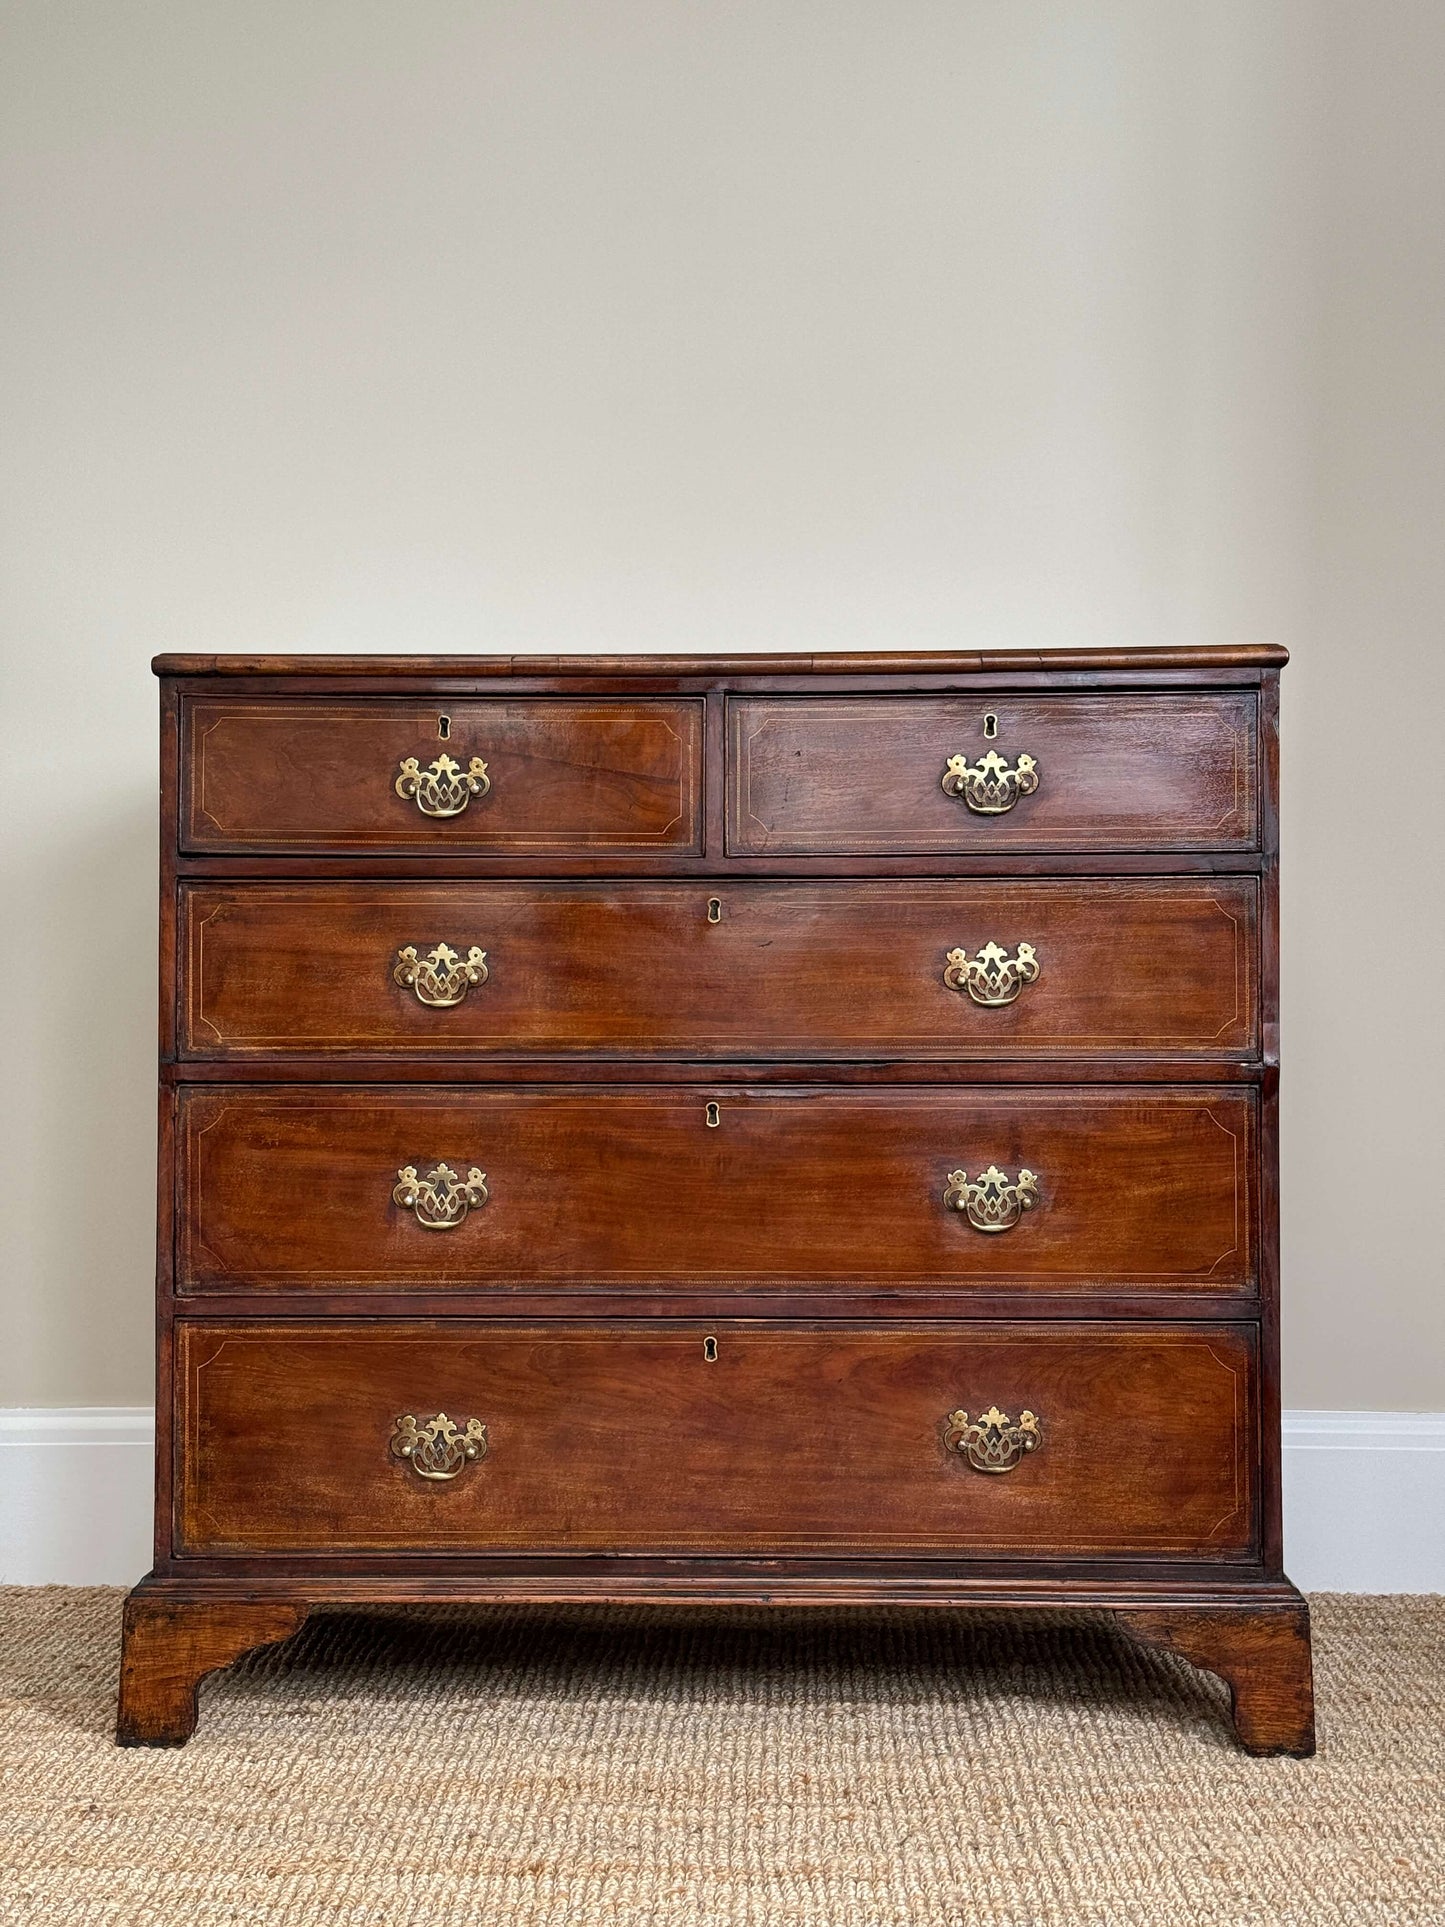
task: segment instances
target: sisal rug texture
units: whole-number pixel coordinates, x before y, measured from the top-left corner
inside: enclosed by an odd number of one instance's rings
[[[947,1611],[458,1608],[314,1619],[292,1643],[253,1656],[203,1687],[201,1730],[181,1752],[119,1751],[111,1743],[120,1593],[109,1590],[0,1590],[0,1922],[78,1927],[136,1923],[285,1923],[285,1927],[614,1927],[1169,1927],[1441,1927],[1445,1916],[1445,1599],[1322,1597],[1313,1601],[1322,1749],[1316,1761],[1250,1760],[1233,1747],[1223,1687],[1177,1660],[1131,1647],[1101,1616],[996,1616]]]

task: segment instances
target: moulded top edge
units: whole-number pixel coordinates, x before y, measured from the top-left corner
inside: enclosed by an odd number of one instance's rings
[[[650,677],[944,674],[1109,670],[1140,671],[1278,669],[1288,661],[1288,650],[1273,643],[1171,647],[899,652],[825,652],[813,654],[662,655],[206,655],[168,654],[155,657],[151,666],[157,676],[336,676],[388,678],[445,677],[504,678],[574,676],[580,678]]]

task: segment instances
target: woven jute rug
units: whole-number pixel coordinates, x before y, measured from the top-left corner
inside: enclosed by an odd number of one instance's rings
[[[1318,1597],[1314,1603],[1322,1752],[1314,1761],[1250,1760],[1232,1744],[1223,1687],[1174,1659],[1129,1646],[1105,1618],[892,1611],[463,1608],[317,1618],[290,1644],[255,1655],[204,1687],[199,1735],[181,1752],[120,1751],[111,1744],[120,1593],[108,1590],[0,1590],[0,1919],[7,1923],[286,1923],[288,1927],[631,1927],[1220,1927],[1441,1926],[1445,1906],[1445,1599]]]

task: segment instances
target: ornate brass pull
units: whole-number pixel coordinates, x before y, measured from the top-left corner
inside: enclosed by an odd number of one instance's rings
[[[480,1208],[489,1200],[484,1173],[475,1167],[469,1168],[465,1180],[443,1162],[423,1178],[419,1177],[416,1167],[409,1165],[400,1169],[392,1194],[394,1201],[406,1209],[414,1210],[418,1224],[425,1228],[448,1230],[462,1223],[470,1209]]]
[[[407,1463],[420,1478],[431,1481],[446,1481],[456,1478],[468,1464],[484,1458],[488,1449],[487,1427],[475,1418],[467,1420],[462,1430],[443,1412],[438,1412],[433,1418],[420,1422],[411,1414],[398,1417],[390,1441],[391,1455]]]
[[[487,982],[486,952],[475,946],[470,947],[464,960],[445,943],[436,945],[425,957],[419,957],[415,945],[399,949],[393,973],[394,982],[401,987],[413,989],[419,1001],[429,1007],[446,1008],[460,1004],[469,988]]]
[[[1013,959],[996,943],[988,942],[970,959],[961,947],[947,952],[943,981],[952,990],[965,991],[976,1004],[993,1007],[1005,1005],[1015,1000],[1024,986],[1037,980],[1041,968],[1032,944],[1020,942]]]
[[[400,761],[400,773],[394,784],[396,793],[405,800],[415,800],[420,811],[428,816],[440,818],[455,816],[466,809],[472,797],[486,794],[491,786],[485,762],[477,757],[470,758],[466,771],[444,753],[422,771],[417,757],[407,757]]]
[[[971,1182],[964,1170],[949,1172],[942,1198],[946,1206],[966,1214],[971,1224],[983,1233],[999,1233],[1011,1228],[1025,1211],[1032,1209],[1038,1197],[1036,1176],[1030,1170],[1021,1167],[1017,1180],[1011,1181],[995,1166],[991,1165]]]
[[[983,814],[1000,814],[1011,809],[1020,796],[1031,794],[1039,787],[1040,773],[1035,758],[1020,753],[1012,770],[996,751],[989,750],[976,765],[970,765],[964,755],[955,755],[948,758],[941,786],[948,795],[962,798],[970,810]]]
[[[1013,1469],[1023,1456],[1037,1449],[1042,1442],[1039,1421],[1031,1411],[1024,1410],[1016,1424],[996,1407],[991,1407],[972,1422],[966,1410],[957,1410],[947,1415],[944,1434],[945,1447],[965,1457],[976,1470],[987,1473],[1004,1473]]]

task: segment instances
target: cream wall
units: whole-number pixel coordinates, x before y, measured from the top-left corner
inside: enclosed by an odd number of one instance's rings
[[[155,706],[153,650],[642,650],[1286,641],[1296,656],[1285,682],[1285,1396],[1291,1406],[1445,1410],[1445,1295],[1438,1228],[1442,1132],[1442,690],[1445,242],[1445,10],[1434,0],[1342,4],[1161,0],[780,0],[378,5],[11,0],[0,57],[5,224],[0,406],[6,990],[0,1404],[141,1403],[150,1388]]]

